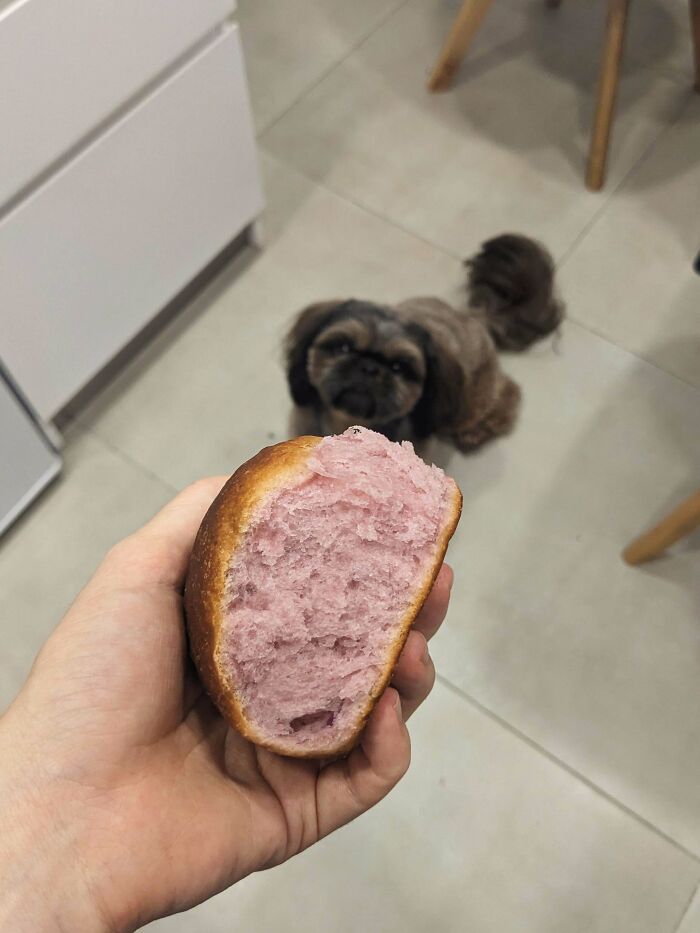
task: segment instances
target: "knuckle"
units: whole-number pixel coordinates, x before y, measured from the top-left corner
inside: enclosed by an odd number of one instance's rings
[[[407,732],[407,745],[405,754],[401,756],[397,756],[394,772],[392,776],[392,783],[395,784],[399,782],[405,775],[409,769],[411,760],[411,748]]]
[[[434,687],[436,679],[436,670],[431,658],[429,658],[426,666],[425,681],[424,680],[425,688],[424,698],[428,696]]]
[[[225,477],[210,476],[201,478],[195,481],[184,488],[179,495],[183,497],[198,499],[206,496],[213,497],[220,489]]]
[[[133,553],[134,545],[134,535],[129,535],[115,543],[108,551],[104,559],[105,564],[110,565],[122,562],[129,559]]]

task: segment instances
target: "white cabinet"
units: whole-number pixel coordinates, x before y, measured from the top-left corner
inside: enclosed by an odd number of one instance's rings
[[[139,92],[158,78],[230,16],[235,8],[234,0],[22,0],[0,14],[0,206],[23,189]]]
[[[0,362],[12,375],[12,382],[0,372],[0,530],[57,470],[60,461],[43,434],[41,422],[49,422],[135,335],[261,213],[263,202],[245,71],[232,0],[0,0]]]
[[[23,509],[60,471],[60,458],[50,445],[40,427],[36,424],[4,378],[0,367],[0,534],[7,528]]]
[[[49,419],[237,234],[263,209],[238,29],[230,25],[166,81],[0,222],[0,354],[25,394],[42,417]]]

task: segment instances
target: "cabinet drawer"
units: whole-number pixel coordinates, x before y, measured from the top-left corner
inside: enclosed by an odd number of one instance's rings
[[[3,140],[0,149],[0,206],[123,104],[231,14],[236,5],[230,0],[51,0],[25,0],[0,12],[0,119]]]
[[[4,378],[1,366],[0,369],[0,535],[59,472],[61,463],[60,459],[36,425],[26,412]]]
[[[263,204],[238,29],[230,25],[186,66],[0,222],[0,352],[26,396],[42,417],[50,419],[128,340],[260,212]]]

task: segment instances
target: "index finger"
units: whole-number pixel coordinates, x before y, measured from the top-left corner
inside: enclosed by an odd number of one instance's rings
[[[184,581],[191,552],[197,532],[204,516],[229,477],[218,476],[201,480],[187,487],[150,520],[147,524],[114,547],[98,573],[118,573],[120,585],[133,587],[164,585],[178,589]]]

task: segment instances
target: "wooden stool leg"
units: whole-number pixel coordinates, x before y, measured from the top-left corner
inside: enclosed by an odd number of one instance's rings
[[[469,45],[479,28],[492,0],[464,0],[461,8],[457,15],[428,83],[428,88],[432,93],[448,89],[457,70],[468,49]]]
[[[596,191],[602,188],[604,181],[609,142],[618,82],[620,64],[624,41],[629,0],[609,0],[609,7],[604,50],[599,81],[597,106],[590,146],[586,182],[588,188]]]
[[[694,86],[696,91],[700,92],[700,0],[690,0],[691,32],[693,44],[695,76]]]
[[[627,563],[634,565],[647,561],[658,555],[677,541],[688,535],[700,525],[700,490],[674,510],[656,526],[634,541],[625,549],[622,556]]]

